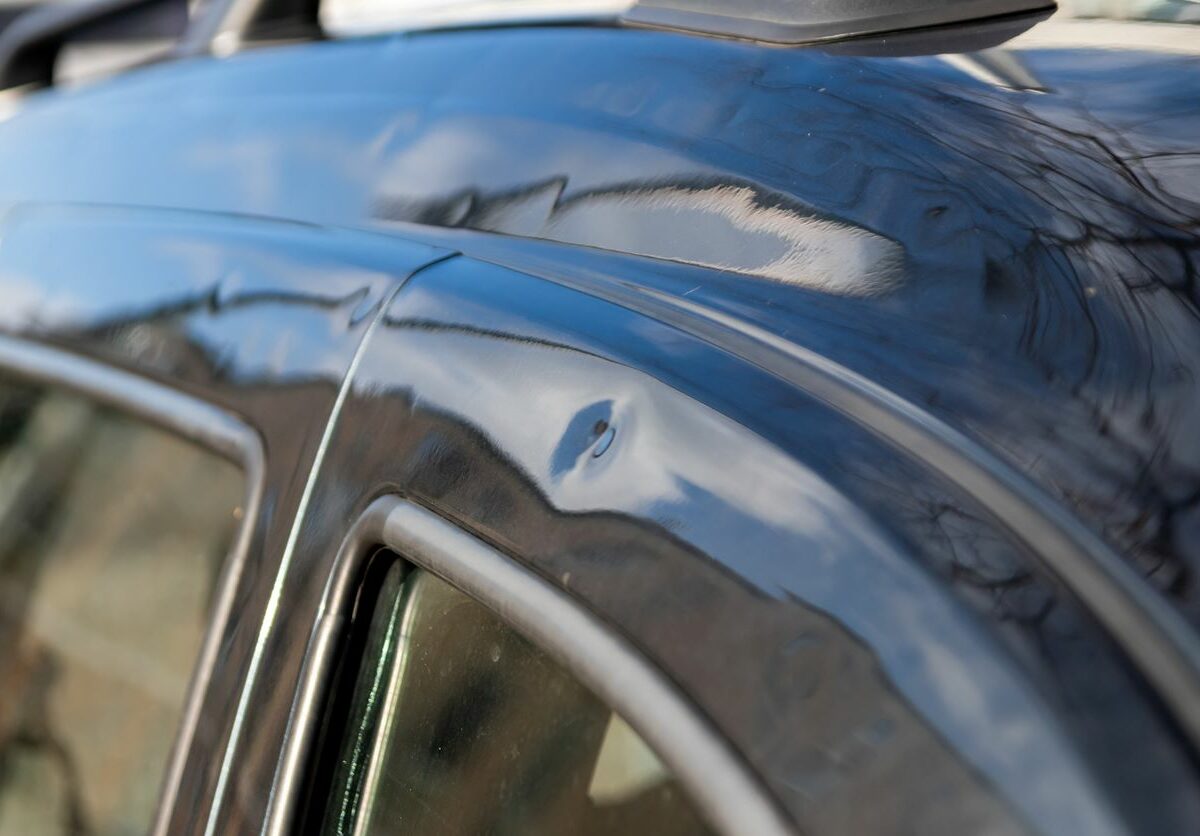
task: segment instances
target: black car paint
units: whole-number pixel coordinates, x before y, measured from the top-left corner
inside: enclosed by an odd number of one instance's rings
[[[218,832],[252,829],[262,814],[318,594],[346,521],[381,491],[404,491],[505,548],[592,607],[683,684],[802,826],[956,833],[1013,812],[1027,826],[1050,833],[1086,821],[1090,831],[1181,832],[1200,815],[1191,750],[1121,650],[1027,540],[960,483],[722,341],[708,339],[581,283],[627,289],[719,316],[842,365],[978,442],[1104,538],[1196,626],[1196,383],[1200,58],[1098,50],[1015,51],[1042,91],[997,89],[940,57],[864,58],[644,32],[565,27],[410,35],[268,50],[149,68],[88,90],[43,94],[1,130],[0,200],[13,204],[0,229],[5,329],[68,345],[168,380],[245,415],[267,438],[270,493],[259,554],[208,701],[202,746],[219,753],[264,610],[280,613],[260,658],[270,677],[251,694],[235,783]],[[189,771],[174,827],[198,832],[218,779],[219,756]],[[319,434],[352,364],[356,370],[326,449]],[[276,564],[289,547],[294,559],[276,589]],[[847,693],[875,697],[834,711]],[[895,754],[919,752],[924,774]],[[874,810],[853,803],[869,784]],[[600,423],[612,444],[595,456]]]
[[[220,756],[264,613],[270,602],[275,560],[285,551],[296,514],[302,510],[307,477],[319,457],[322,434],[362,336],[396,281],[441,255],[427,246],[302,226],[187,213],[110,208],[26,206],[9,210],[3,224],[3,327],[7,331],[65,347],[135,371],[197,395],[240,416],[260,433],[266,453],[263,493],[248,560],[197,727],[197,750],[212,753],[189,762],[179,794],[171,832],[203,832],[208,804],[221,764]]]

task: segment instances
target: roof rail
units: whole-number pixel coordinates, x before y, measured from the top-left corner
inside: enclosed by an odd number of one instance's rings
[[[892,33],[1014,16],[1036,15],[1038,19],[1056,8],[1055,0],[639,0],[621,19],[632,24],[789,45],[805,44]]]

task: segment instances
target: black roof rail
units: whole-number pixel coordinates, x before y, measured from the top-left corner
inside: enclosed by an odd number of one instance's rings
[[[1038,20],[1056,8],[1055,0],[639,0],[621,19],[632,24],[789,45],[818,43],[1017,16],[1032,16]]]

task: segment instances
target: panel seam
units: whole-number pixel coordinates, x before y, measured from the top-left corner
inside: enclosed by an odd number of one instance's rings
[[[371,338],[396,297],[414,277],[425,270],[460,256],[456,250],[426,262],[401,278],[381,299],[378,310],[364,331],[343,377],[328,417],[312,464],[307,474],[304,489],[296,509],[259,629],[249,665],[240,693],[233,723],[228,736],[203,836],[215,836],[219,818],[223,808],[233,763],[239,748],[250,701],[255,688],[268,641],[277,616],[283,590],[303,525],[342,411]]]

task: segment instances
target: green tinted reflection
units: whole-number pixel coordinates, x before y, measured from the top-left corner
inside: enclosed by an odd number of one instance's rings
[[[363,781],[377,733],[377,723],[384,714],[382,700],[387,696],[388,678],[400,640],[401,621],[404,605],[403,587],[404,567],[397,561],[388,569],[380,589],[371,622],[358,678],[353,695],[341,756],[336,768],[331,801],[326,810],[323,832],[340,836],[351,833],[362,797]]]
[[[372,762],[367,768],[355,832],[369,834],[575,834],[696,834],[709,832],[664,766],[630,727],[559,666],[500,621],[491,612],[436,577],[418,570],[409,577],[398,653],[392,661],[389,691],[382,703]]]

